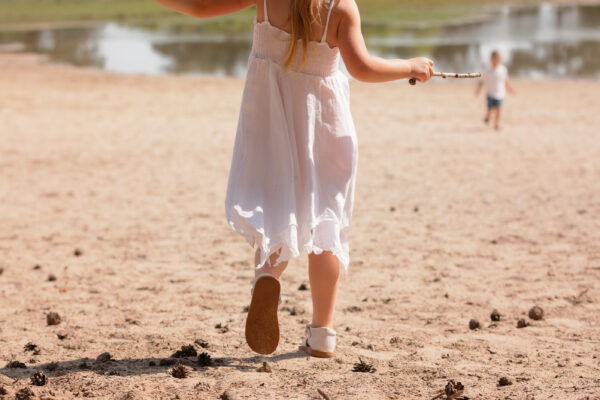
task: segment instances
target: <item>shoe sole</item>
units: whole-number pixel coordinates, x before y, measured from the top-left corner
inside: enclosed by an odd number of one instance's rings
[[[280,292],[280,284],[278,280],[273,277],[266,276],[260,279],[255,283],[253,294],[246,321],[245,334],[246,340],[250,348],[257,353],[266,355],[274,352],[278,345],[279,339],[278,308]]]
[[[299,345],[299,350],[303,351],[310,355],[311,356],[319,358],[332,358],[336,355],[335,354],[331,352],[324,352],[315,350],[308,346],[301,345],[300,347]]]

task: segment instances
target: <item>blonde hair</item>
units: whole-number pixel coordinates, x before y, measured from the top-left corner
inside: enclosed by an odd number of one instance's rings
[[[305,66],[307,58],[307,50],[311,32],[311,24],[318,22],[319,12],[324,0],[292,0],[290,8],[291,32],[291,40],[285,58],[285,68],[290,69],[295,60],[298,49],[298,40],[301,40],[302,52],[302,60],[301,69]]]

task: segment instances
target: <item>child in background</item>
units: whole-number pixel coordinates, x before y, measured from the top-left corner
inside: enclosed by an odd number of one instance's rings
[[[482,79],[479,83],[476,90],[476,95],[478,95],[484,85],[486,86],[487,100],[487,112],[484,121],[487,125],[494,114],[494,122],[496,131],[500,129],[501,111],[504,99],[507,91],[514,95],[515,92],[508,79],[508,73],[507,69],[501,62],[501,57],[498,51],[493,51],[491,55],[490,65],[482,75]]]

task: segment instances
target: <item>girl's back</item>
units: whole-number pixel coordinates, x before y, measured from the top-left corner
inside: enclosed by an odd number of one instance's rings
[[[292,29],[291,12],[292,0],[269,0],[266,2],[264,0],[257,0],[257,19],[264,22],[266,18],[265,7],[266,3],[266,9],[268,13],[268,17],[271,24],[281,30],[291,33]],[[322,1],[316,10],[318,14],[314,22],[310,26],[309,39],[314,42],[318,42],[322,39],[330,10],[333,10],[333,4],[328,1]],[[332,45],[330,42],[330,47],[335,47],[335,41]],[[332,27],[331,22],[329,27]]]
[[[308,26],[294,27],[293,24],[300,25],[303,21],[294,21],[290,16],[290,1],[258,0],[257,15],[254,33],[252,56],[262,59],[267,59],[294,71],[317,75],[328,75],[337,71],[339,63],[339,50],[328,43],[327,38],[330,25],[330,20],[335,3],[333,0],[327,3],[323,2],[309,11],[313,14],[305,18],[311,22]],[[298,42],[295,47],[290,45],[296,38]],[[304,38],[306,46],[304,46],[300,37]]]

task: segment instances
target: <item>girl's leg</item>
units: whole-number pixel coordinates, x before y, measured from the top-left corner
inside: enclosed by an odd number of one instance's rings
[[[255,269],[255,277],[261,274],[266,273],[273,275],[275,278],[279,279],[289,262],[283,262],[279,264],[275,265],[280,252],[278,252],[271,255],[264,265],[257,269]],[[254,265],[258,264],[260,260],[260,249],[257,249],[255,255],[255,260]]]
[[[259,269],[255,269],[255,277],[261,274],[269,273],[273,277],[264,277],[255,282],[253,288],[253,293],[246,320],[245,335],[247,343],[251,349],[260,354],[270,354],[276,350],[279,342],[279,337],[280,333],[277,313],[281,289],[279,279],[283,271],[287,267],[287,262],[272,266],[276,263],[279,253],[274,253]],[[260,250],[258,250],[255,256],[255,265],[259,263],[260,259]]]
[[[314,254],[309,254],[309,276],[313,306],[313,312],[312,327],[332,327],[332,320],[340,268],[338,259],[330,252],[324,252],[319,255]]]

